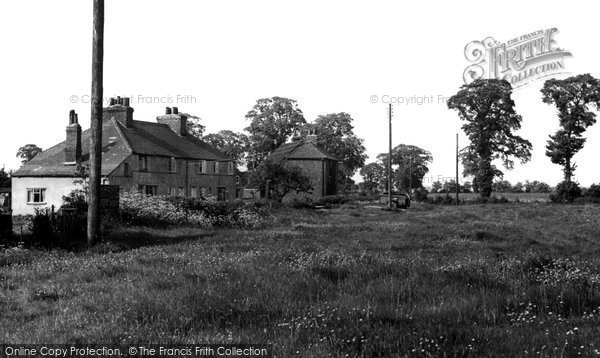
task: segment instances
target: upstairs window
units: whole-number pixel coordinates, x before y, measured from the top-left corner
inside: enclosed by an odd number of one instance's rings
[[[130,176],[130,174],[129,163],[124,163],[123,168],[125,178],[126,177]]]
[[[173,157],[171,157],[168,162],[168,172],[174,173],[177,172],[177,162],[175,158]]]
[[[213,170],[214,173],[219,173],[219,162],[215,161],[214,163]]]
[[[228,162],[227,171],[229,175],[233,175],[234,173],[234,163],[232,162]]]
[[[147,169],[147,157],[142,155],[140,155],[138,161],[138,169],[141,171],[146,171]]]
[[[45,195],[46,189],[44,188],[30,188],[32,189],[27,189],[27,203],[29,203],[40,204],[45,203]]]

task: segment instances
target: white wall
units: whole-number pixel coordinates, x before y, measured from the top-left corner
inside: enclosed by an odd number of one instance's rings
[[[38,177],[12,177],[12,211],[13,215],[33,215],[35,207],[50,207],[54,205],[56,211],[62,204],[62,197],[68,195],[72,190],[82,185],[72,183],[76,178],[39,177]],[[27,204],[27,188],[46,188],[45,203],[41,204]]]

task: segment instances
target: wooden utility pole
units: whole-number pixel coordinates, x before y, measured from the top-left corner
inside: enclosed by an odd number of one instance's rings
[[[390,103],[388,108],[389,130],[389,143],[388,164],[388,205],[391,210],[392,206],[392,104]]]
[[[409,159],[409,195],[413,194],[412,193],[412,155]]]
[[[459,165],[459,158],[458,133],[456,133],[456,205],[460,204],[459,203]]]
[[[103,57],[104,23],[104,0],[93,0],[93,42],[92,65],[91,106],[91,125],[90,148],[90,170],[87,229],[87,242],[89,248],[97,241],[100,228],[100,190],[101,168],[102,144],[102,119],[103,115],[102,111],[103,101]]]

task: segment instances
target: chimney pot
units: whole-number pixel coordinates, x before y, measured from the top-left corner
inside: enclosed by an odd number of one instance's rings
[[[123,100],[123,102],[124,106],[129,107],[130,103],[130,99],[129,97],[125,97]]]
[[[109,104],[110,106],[114,106],[116,102],[114,97],[111,97],[109,100]]]
[[[173,114],[178,114],[178,107],[173,107]]]
[[[165,115],[166,114],[168,115],[172,113],[171,110],[171,108],[170,107],[166,107]]]
[[[78,124],[78,115],[76,112],[74,115],[74,123],[77,124]]]
[[[123,103],[123,101],[121,97],[119,96],[117,96],[117,103],[118,105],[122,105]]]
[[[71,109],[73,110],[70,110],[69,117],[69,125],[73,124],[74,122],[75,110]]]

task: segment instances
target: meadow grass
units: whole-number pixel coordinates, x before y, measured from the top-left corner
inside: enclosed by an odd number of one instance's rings
[[[39,251],[14,248],[0,254],[0,343],[271,343],[277,356],[323,357],[458,356],[591,356],[600,354],[600,205],[517,204],[450,206],[415,205],[407,212],[391,213],[349,204],[332,210],[275,209],[267,226],[258,230],[225,229],[207,230],[185,227],[162,229],[139,227],[117,229],[109,235],[109,241],[88,252]]]

